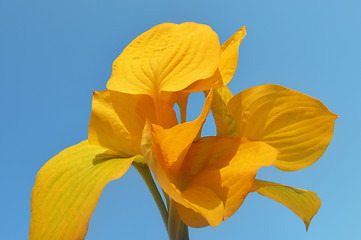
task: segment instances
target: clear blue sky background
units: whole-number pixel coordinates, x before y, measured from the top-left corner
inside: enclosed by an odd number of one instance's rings
[[[302,220],[285,207],[269,199],[256,194],[250,194],[236,214],[216,228],[190,229],[190,239],[294,239],[361,239],[360,227],[361,199],[359,180],[361,165],[360,157],[361,49],[361,1],[351,1],[267,1],[168,1],[155,0],[121,1],[78,1],[13,0],[0,2],[0,107],[1,111],[0,124],[1,162],[0,239],[27,239],[30,217],[30,196],[37,172],[46,161],[63,149],[86,139],[93,90],[103,90],[110,75],[112,62],[127,44],[138,35],[159,23],[192,21],[209,25],[216,31],[222,43],[243,25],[248,25],[246,37],[241,46],[239,65],[236,75],[230,85],[231,90],[235,93],[252,86],[268,83],[280,84],[322,100],[330,109],[341,117],[336,122],[334,138],[324,156],[314,165],[301,171],[288,173],[279,171],[272,167],[259,171],[258,178],[269,180],[317,192],[322,201],[322,206],[306,233]],[[90,222],[87,240],[106,239],[166,239],[167,235],[157,208],[139,175],[132,168],[122,179],[112,182],[106,187]],[[204,98],[199,95],[192,98],[190,109],[191,119],[198,115]],[[206,134],[214,134],[214,128],[209,121],[205,128]]]

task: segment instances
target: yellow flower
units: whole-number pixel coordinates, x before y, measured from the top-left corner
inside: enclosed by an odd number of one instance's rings
[[[183,222],[192,227],[216,226],[229,217],[238,209],[249,192],[256,191],[284,204],[301,217],[307,225],[319,207],[318,198],[311,192],[255,179],[259,167],[274,165],[281,170],[292,171],[306,167],[318,160],[331,140],[335,115],[317,100],[286,88],[274,85],[265,85],[252,88],[233,96],[226,86],[233,77],[237,67],[239,46],[246,33],[244,26],[221,46],[216,33],[209,26],[192,23],[174,24],[166,23],[154,27],[133,40],[113,63],[113,70],[105,91],[94,92],[92,109],[87,140],[64,150],[47,162],[38,173],[32,195],[31,210],[30,239],[83,239],[86,234],[89,220],[103,189],[108,182],[121,177],[134,162],[148,165],[162,189],[172,200]],[[204,90],[207,96],[201,115],[194,121],[185,123],[188,94]],[[202,126],[211,109],[217,128],[217,136],[199,138]],[[179,124],[173,109],[177,102],[181,111],[181,124]],[[295,207],[294,202],[300,203]]]

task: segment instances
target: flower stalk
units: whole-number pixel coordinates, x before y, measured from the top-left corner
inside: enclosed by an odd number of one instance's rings
[[[176,204],[172,199],[170,203],[168,226],[168,231],[169,239],[172,240],[189,240],[188,226],[184,224],[179,215],[176,206]]]
[[[153,197],[156,203],[162,217],[162,219],[167,230],[168,228],[168,212],[166,207],[161,196],[150,172],[149,168],[146,163],[143,163],[134,161],[132,164],[138,172],[139,172],[147,186]]]
[[[168,232],[169,238],[171,240],[189,240],[188,226],[184,224],[179,215],[174,201],[170,199],[164,192],[169,212],[166,206],[154,181],[148,166],[147,164],[139,161],[134,161],[132,164],[142,177],[153,197],[161,214],[164,224]]]

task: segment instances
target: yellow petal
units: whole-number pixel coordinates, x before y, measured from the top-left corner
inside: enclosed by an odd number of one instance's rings
[[[227,106],[228,102],[232,99],[233,95],[227,86],[225,86],[214,90],[214,94],[211,108],[214,119],[216,126],[217,132],[217,136],[223,136],[238,137],[239,135],[239,131],[237,128],[237,126],[233,117],[229,112]]]
[[[309,191],[280,184],[256,179],[252,188],[251,192],[257,191],[261,195],[268,197],[286,206],[302,219],[306,226],[307,230],[312,218],[318,211],[321,205],[321,200],[318,198],[316,193]]]
[[[285,171],[295,171],[310,166],[320,158],[326,149],[332,138],[335,120],[338,116],[331,112],[318,100],[303,94],[281,86],[268,84],[251,88],[243,91],[230,100],[228,106],[229,110],[234,117],[240,131],[240,136],[250,139],[263,141],[281,151],[275,164],[278,169]]]
[[[234,75],[238,64],[239,46],[246,35],[246,29],[245,31],[246,25],[239,30],[221,46],[222,50],[221,59],[219,66],[219,70],[222,76],[224,86],[228,84],[230,82]]]
[[[140,152],[140,144],[136,134],[130,130],[136,129],[137,126],[141,124],[138,120],[140,119],[136,116],[134,122],[133,129],[128,129],[121,120],[115,109],[118,106],[111,101],[110,91],[103,91],[99,92],[94,92],[93,97],[92,110],[89,125],[88,136],[90,145],[96,145],[115,150],[115,151],[120,152],[126,153],[130,155],[134,155]],[[130,101],[130,104],[134,103],[134,101]]]
[[[50,160],[42,167],[37,176],[31,199],[31,218],[29,239],[33,240],[42,239],[62,240],[65,239],[84,239],[88,227],[88,223],[102,191],[106,184],[112,180],[119,178],[128,170],[134,158],[120,158],[108,150],[99,146],[89,145],[87,140],[64,150]]]
[[[182,204],[176,203],[177,210],[183,222],[188,226],[195,228],[200,228],[204,227],[209,226],[209,224],[206,218],[204,217],[199,213],[189,208],[184,207]],[[222,211],[223,213],[223,208]]]
[[[218,68],[215,73],[209,78],[205,79],[202,79],[193,83],[183,90],[181,91],[190,93],[193,92],[198,92],[208,90],[212,88],[214,88],[215,89],[223,86],[223,82],[221,74],[219,70]]]
[[[88,136],[90,144],[101,146],[130,155],[135,155],[140,153],[140,143],[142,131],[144,127],[146,118],[153,123],[157,122],[164,127],[169,127],[174,126],[177,122],[175,111],[169,106],[162,102],[160,110],[163,114],[157,114],[161,117],[157,120],[157,116],[153,101],[148,95],[132,95],[106,90],[108,91],[94,92],[93,97],[92,113],[90,119]]]
[[[145,158],[147,163],[151,169],[157,181],[164,191],[176,202],[199,213],[207,219],[208,224],[215,226],[219,225],[222,220],[223,205],[220,199],[216,197],[213,192],[203,187],[195,188],[191,189],[186,192],[182,192],[177,186],[177,180],[164,165],[164,161],[161,157],[160,153],[159,144],[153,142],[153,135],[151,125],[147,123],[144,128],[142,142],[142,153]],[[197,202],[201,201],[203,204],[199,206],[193,204],[191,201]],[[198,192],[202,194],[194,194]]]
[[[169,23],[165,23],[154,27],[141,35],[131,42],[114,62],[112,75],[107,85],[108,89],[125,93],[136,94],[145,94],[153,96],[158,94],[162,91],[179,91],[186,88],[193,83],[199,80],[208,78],[214,74],[217,69],[220,59],[221,50],[217,34],[208,26],[194,23],[173,24]]]
[[[171,128],[165,129],[161,126],[156,125],[152,125],[151,127],[154,140],[159,147],[159,153],[163,160],[162,163],[173,175],[178,175],[183,161],[188,150],[193,142],[197,136],[203,125],[210,110],[210,106],[212,101],[213,94],[213,90],[211,90],[207,97],[202,111],[199,117],[195,120],[190,122],[186,122],[175,126]]]
[[[220,87],[225,86],[230,82],[234,75],[238,64],[239,46],[246,34],[245,26],[239,30],[221,46],[222,53],[221,54],[221,59],[219,64],[218,69],[214,75],[207,79],[202,80],[195,83],[190,86],[184,90],[189,91],[206,90],[211,88],[208,86],[213,86],[215,89]]]
[[[202,187],[210,190],[222,201],[224,206],[222,219],[227,219],[236,212],[243,202],[253,184],[256,174],[260,167],[272,165],[276,159],[278,151],[266,143],[249,141],[245,139],[225,137],[204,137],[193,143],[182,166],[182,174],[181,179],[184,181],[179,185],[183,189],[182,193],[193,189]],[[186,224],[192,226],[196,225],[192,216],[188,211],[184,214],[180,210],[180,215]],[[203,205],[202,201],[192,202],[197,205]],[[200,193],[193,191],[195,194],[206,195],[206,193]]]

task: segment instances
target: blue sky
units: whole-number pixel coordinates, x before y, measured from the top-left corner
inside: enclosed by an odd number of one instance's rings
[[[358,189],[361,165],[359,152],[361,87],[361,1],[235,1],[144,1],[74,1],[15,0],[0,2],[0,106],[2,111],[0,121],[1,133],[0,137],[2,162],[0,210],[0,239],[27,239],[30,220],[30,197],[36,174],[46,161],[63,149],[86,139],[93,90],[104,90],[111,73],[112,62],[132,39],[155,25],[165,22],[180,22],[192,21],[209,25],[217,32],[222,43],[243,25],[248,25],[246,37],[241,45],[238,71],[229,86],[233,94],[250,87],[267,83],[279,84],[307,94],[324,102],[329,109],[340,116],[336,122],[334,138],[324,156],[314,166],[295,172],[282,172],[272,167],[259,170],[258,178],[277,182],[317,192],[322,201],[322,206],[312,222],[307,233],[300,219],[285,207],[271,200],[256,194],[250,194],[236,214],[215,228],[190,229],[190,239],[359,239],[361,193]],[[166,239],[167,235],[155,204],[140,177],[133,168],[119,180],[111,182],[104,190],[90,223],[86,240],[105,239]],[[196,94],[191,100],[189,114],[194,118],[200,112],[202,97]],[[209,135],[216,133],[212,122],[208,121],[204,132]]]

